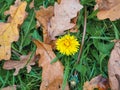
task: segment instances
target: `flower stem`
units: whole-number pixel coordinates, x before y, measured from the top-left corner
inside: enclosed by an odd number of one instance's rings
[[[65,65],[66,63],[65,67],[66,65],[65,69],[63,81],[62,86],[62,90],[65,90],[65,86],[66,87],[69,74],[70,67],[69,60],[69,56],[67,56],[65,60]]]

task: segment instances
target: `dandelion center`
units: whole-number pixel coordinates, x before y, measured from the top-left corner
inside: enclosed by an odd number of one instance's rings
[[[70,46],[70,41],[68,40],[67,39],[64,43],[65,46],[68,47]]]

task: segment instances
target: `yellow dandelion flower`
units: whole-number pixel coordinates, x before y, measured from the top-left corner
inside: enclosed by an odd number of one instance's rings
[[[72,35],[68,34],[60,38],[56,41],[56,49],[61,53],[68,56],[70,55],[74,55],[78,50],[79,46],[80,45],[75,36],[70,36]]]

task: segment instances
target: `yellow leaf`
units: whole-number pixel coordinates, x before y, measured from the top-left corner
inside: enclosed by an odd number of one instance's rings
[[[22,2],[18,4],[16,2],[14,6],[11,6],[9,11],[5,12],[5,14],[10,14],[9,18],[8,19],[8,23],[0,23],[0,60],[5,59],[5,60],[9,60],[11,56],[11,43],[18,40],[19,36],[19,31],[18,26],[22,24],[26,16],[26,14],[25,9],[27,4],[26,2]]]

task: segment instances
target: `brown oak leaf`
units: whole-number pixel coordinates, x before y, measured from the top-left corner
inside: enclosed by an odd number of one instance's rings
[[[74,26],[71,30],[70,28],[70,32],[78,32],[78,30],[77,26]],[[78,14],[77,17],[75,17],[72,19],[71,20],[72,23],[76,24],[78,18]],[[62,3],[61,2],[61,0],[57,0],[58,4]]]
[[[15,3],[16,4],[12,6],[9,8],[11,9],[5,12],[6,16],[7,14],[11,14],[10,15],[8,19],[8,21],[9,22],[5,23],[0,22],[0,60],[5,59],[5,60],[9,60],[11,56],[11,43],[18,40],[19,36],[19,31],[18,26],[22,24],[26,16],[26,12],[25,11],[27,3],[25,1],[23,2]]]
[[[77,15],[77,14],[80,10],[81,8],[82,10],[82,4],[81,6],[79,0],[61,0],[60,4],[59,4],[56,2],[54,6],[54,16],[50,19],[50,23],[48,25],[48,29],[49,35],[52,41],[53,40],[54,40],[56,36],[60,35],[65,33],[65,31],[74,27],[76,25],[73,23],[71,23],[71,19],[75,18]]]
[[[17,75],[18,74],[20,69],[24,68],[26,65],[27,69],[27,73],[29,73],[31,70],[31,65],[35,65],[35,62],[37,58],[38,57],[34,56],[31,58],[31,53],[27,54],[29,55],[24,55],[20,56],[20,61],[10,60],[5,62],[3,66],[4,69],[8,70],[15,69],[15,71],[13,75]]]
[[[120,40],[116,40],[115,43],[114,48],[111,52],[111,53],[108,64],[108,72],[110,84],[111,90],[119,90],[120,88]]]
[[[50,40],[48,32],[48,24],[50,21],[51,16],[52,17],[54,13],[53,12],[53,6],[49,6],[48,8],[41,7],[40,10],[36,11],[36,17],[39,22],[43,27],[42,26],[43,30],[43,35],[44,43],[50,43]]]
[[[12,85],[14,86],[9,86],[2,88],[0,88],[0,90],[16,90],[16,85]]]
[[[96,3],[95,8],[96,9],[98,9],[98,11],[97,15],[98,19],[102,20],[108,18],[112,21],[114,21],[120,18],[120,14],[117,13],[120,13],[120,8],[119,10],[120,6],[120,0],[96,0],[97,5]]]
[[[89,81],[87,81],[84,83],[83,90],[94,90],[96,88],[99,90],[108,90],[109,88],[109,84],[108,79],[104,78],[100,75],[97,76],[91,80]]]
[[[64,68],[61,62],[60,61],[54,62],[56,63],[50,64],[50,63],[56,56],[52,50],[51,46],[47,44],[45,44],[42,42],[35,40],[34,41],[34,42],[37,46],[36,54],[39,55],[40,55],[39,64],[39,66],[41,66],[43,71],[42,72],[42,82],[40,88],[40,90],[61,90],[63,79],[63,70]],[[69,90],[69,88],[70,87],[66,86],[65,90]]]

